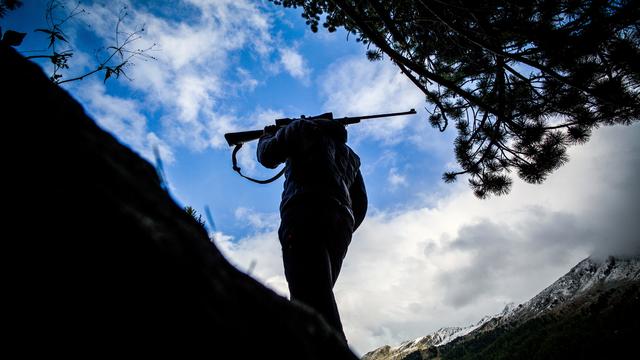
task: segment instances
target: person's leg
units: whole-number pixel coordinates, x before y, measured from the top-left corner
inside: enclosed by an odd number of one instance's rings
[[[331,216],[332,222],[331,226],[327,227],[331,230],[326,238],[331,268],[332,285],[334,286],[340,273],[343,261],[345,257],[352,238],[353,228],[353,222],[348,213],[337,207],[337,208],[330,210],[329,216]]]
[[[291,300],[299,301],[311,307],[321,314],[330,325],[346,340],[332,289],[334,282],[332,275],[332,264],[329,253],[325,245],[326,241],[322,237],[328,235],[312,231],[296,231],[288,228],[283,243],[283,258],[285,273],[290,293]]]

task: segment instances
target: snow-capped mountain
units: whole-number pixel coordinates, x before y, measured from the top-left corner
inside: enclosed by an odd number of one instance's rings
[[[364,355],[362,360],[399,360],[408,359],[410,355],[419,354],[420,357],[411,357],[411,359],[429,358],[429,352],[456,339],[472,334],[486,332],[501,326],[523,322],[543,315],[576,301],[583,295],[597,288],[614,287],[620,283],[640,280],[640,257],[628,258],[620,258],[610,257],[605,260],[600,261],[588,258],[580,262],[565,275],[530,300],[520,305],[510,304],[505,307],[503,311],[497,314],[484,317],[475,324],[465,327],[448,327],[412,341],[407,341],[396,347],[384,346]]]
[[[572,302],[576,298],[598,286],[614,285],[618,282],[625,281],[640,280],[640,257],[630,258],[620,258],[610,257],[603,261],[599,261],[588,258],[580,262],[565,275],[530,300],[519,306],[502,318],[501,323],[527,319],[539,316],[552,310],[561,305]]]
[[[426,336],[410,341],[404,342],[400,345],[396,347],[384,346],[366,354],[361,360],[402,360],[407,356],[417,351],[428,351],[428,349],[446,344],[455,339],[466,335],[480,328],[492,320],[504,317],[512,313],[515,308],[515,304],[511,303],[506,305],[503,311],[497,314],[484,317],[476,323],[465,327],[448,327],[442,328]]]

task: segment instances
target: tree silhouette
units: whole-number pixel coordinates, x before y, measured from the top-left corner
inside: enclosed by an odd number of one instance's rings
[[[205,227],[206,227],[206,223],[202,217],[197,211],[196,209],[190,206],[185,206],[184,208],[185,212],[193,218],[200,226]]]
[[[22,6],[22,1],[18,0],[0,0],[0,18],[4,17],[7,12],[7,11],[14,10],[19,7]]]
[[[547,0],[517,0],[508,2],[495,0],[397,0],[390,2],[375,0],[269,0],[285,7],[301,7],[307,24],[316,33],[320,23],[331,32],[342,26],[368,47],[367,56],[372,62],[387,55],[427,97],[430,124],[443,132],[453,122],[459,134],[455,140],[455,154],[461,170],[444,173],[443,180],[451,183],[459,175],[468,174],[470,185],[479,198],[509,193],[512,181],[509,174],[513,169],[527,183],[542,183],[548,175],[567,161],[567,146],[587,142],[593,129],[603,125],[628,124],[637,121],[640,114],[640,0],[581,0],[569,1]]]

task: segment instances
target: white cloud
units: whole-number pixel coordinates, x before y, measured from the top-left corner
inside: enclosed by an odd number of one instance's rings
[[[239,65],[239,53],[248,50],[265,66],[278,65],[277,71],[285,70],[298,79],[308,79],[310,71],[301,55],[272,34],[273,21],[265,7],[249,0],[233,1],[212,1],[187,0],[173,5],[185,13],[183,22],[150,12],[149,8],[165,6],[161,4],[141,6],[130,1],[124,1],[129,15],[120,26],[121,31],[132,32],[144,24],[144,35],[133,44],[133,48],[146,48],[155,45],[151,54],[158,60],[146,61],[140,58],[134,59],[136,65],[128,68],[127,73],[134,81],[122,81],[121,85],[129,87],[140,95],[138,107],[161,114],[162,131],[155,138],[167,140],[172,147],[185,147],[199,152],[208,148],[223,149],[227,147],[222,134],[248,125],[239,120],[234,109],[226,100],[244,91],[253,91],[259,83],[257,75]],[[98,37],[104,39],[106,45],[112,45],[118,9],[94,3],[86,7],[88,11],[86,21]],[[247,160],[247,164],[250,168],[254,165]],[[118,129],[113,130],[119,136]],[[129,139],[121,138],[128,143]]]
[[[95,119],[98,124],[106,130],[117,135],[119,139],[153,163],[155,162],[154,148],[157,148],[162,161],[167,164],[172,163],[175,159],[171,148],[153,132],[148,129],[148,121],[137,101],[107,94],[103,84],[94,78],[81,83],[75,84],[73,88],[84,103],[90,116]]]
[[[229,260],[233,264],[240,270],[249,274],[279,294],[286,297],[288,296],[288,290],[281,258],[281,250],[276,231],[270,231],[242,239],[236,240],[229,236],[219,233],[214,237],[214,243]]]
[[[336,60],[321,78],[320,86],[322,95],[326,98],[324,105],[325,109],[349,116],[405,111],[422,106],[424,102],[423,97],[418,89],[392,64],[386,61],[371,62],[360,56]],[[358,137],[368,137],[393,143],[397,143],[404,140],[400,135],[417,120],[415,116],[404,116],[363,122],[355,126],[354,134]]]
[[[362,56],[356,56],[338,59],[320,76],[319,86],[324,102],[323,108],[327,111],[333,111],[336,116],[352,116],[407,111],[413,108],[417,111],[416,115],[367,120],[348,128],[351,143],[357,145],[362,142],[375,142],[385,147],[395,146],[401,143],[409,143],[417,150],[429,153],[446,161],[453,160],[453,139],[455,135],[455,128],[442,133],[431,127],[426,119],[427,115],[423,110],[425,102],[423,93],[401,73],[397,67],[387,60],[371,62]]]
[[[344,110],[347,114],[352,115],[371,112],[385,112],[389,110],[387,105],[392,104],[400,109],[412,108],[423,103],[423,99],[410,82],[397,68],[390,63],[385,61],[371,62],[359,56],[339,59],[328,67],[326,76],[322,77],[321,85],[323,94],[327,97],[327,103]]]
[[[253,128],[262,128],[268,125],[274,125],[276,119],[283,118],[286,116],[281,110],[277,110],[269,108],[265,109],[259,107],[253,114],[248,117],[255,121],[250,125]]]
[[[303,57],[300,53],[295,50],[291,48],[284,48],[280,50],[280,61],[284,67],[285,70],[293,77],[306,82],[309,78],[310,70]]]
[[[362,174],[366,177],[376,171],[376,169],[383,167],[395,167],[398,160],[398,153],[394,151],[387,149],[377,156],[373,162],[369,162],[361,163],[361,170]]]
[[[236,219],[244,223],[249,225],[256,230],[264,231],[267,230],[272,231],[278,228],[280,219],[278,213],[263,213],[257,212],[251,209],[241,207],[236,209],[235,214]]]
[[[399,187],[405,187],[408,185],[406,176],[403,175],[399,173],[397,168],[393,167],[394,168],[390,168],[388,175],[388,181],[391,188],[393,190],[397,189]]]
[[[530,185],[516,181],[512,193],[506,197],[478,200],[464,183],[451,185],[451,191],[428,206],[391,212],[383,210],[371,211],[362,226],[355,234],[335,290],[346,333],[354,349],[360,354],[385,344],[397,345],[402,341],[422,336],[443,326],[461,326],[470,324],[485,315],[499,312],[507,302],[524,302],[551,283],[587,255],[634,251],[640,253],[640,243],[637,239],[638,223],[632,219],[638,212],[638,190],[633,182],[640,170],[640,149],[635,140],[640,133],[640,125],[628,128],[599,128],[590,144],[571,150],[572,161],[559,170],[543,185]],[[236,247],[227,249],[226,255],[247,264],[254,258],[264,263],[258,278],[281,290],[284,288],[277,234],[271,231],[240,240]]]
[[[256,158],[257,145],[255,141],[253,142],[249,142],[244,144],[242,149],[237,154],[237,159],[240,167],[243,174],[253,176],[257,176],[257,170],[259,167]],[[229,151],[232,152],[231,148]]]
[[[182,122],[190,122],[197,121],[201,111],[213,102],[213,98],[219,90],[219,80],[214,76],[209,77],[193,74],[185,74],[177,79],[175,84],[177,95],[175,102],[179,110],[177,121]]]
[[[260,82],[256,79],[252,77],[251,73],[242,67],[237,67],[236,72],[240,81],[238,85],[240,89],[244,89],[248,91],[252,91],[258,86]]]

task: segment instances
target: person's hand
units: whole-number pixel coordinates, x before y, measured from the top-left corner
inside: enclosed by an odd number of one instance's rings
[[[278,126],[274,125],[268,125],[267,127],[266,125],[263,131],[263,136],[266,135],[272,135],[276,133],[278,129]]]

